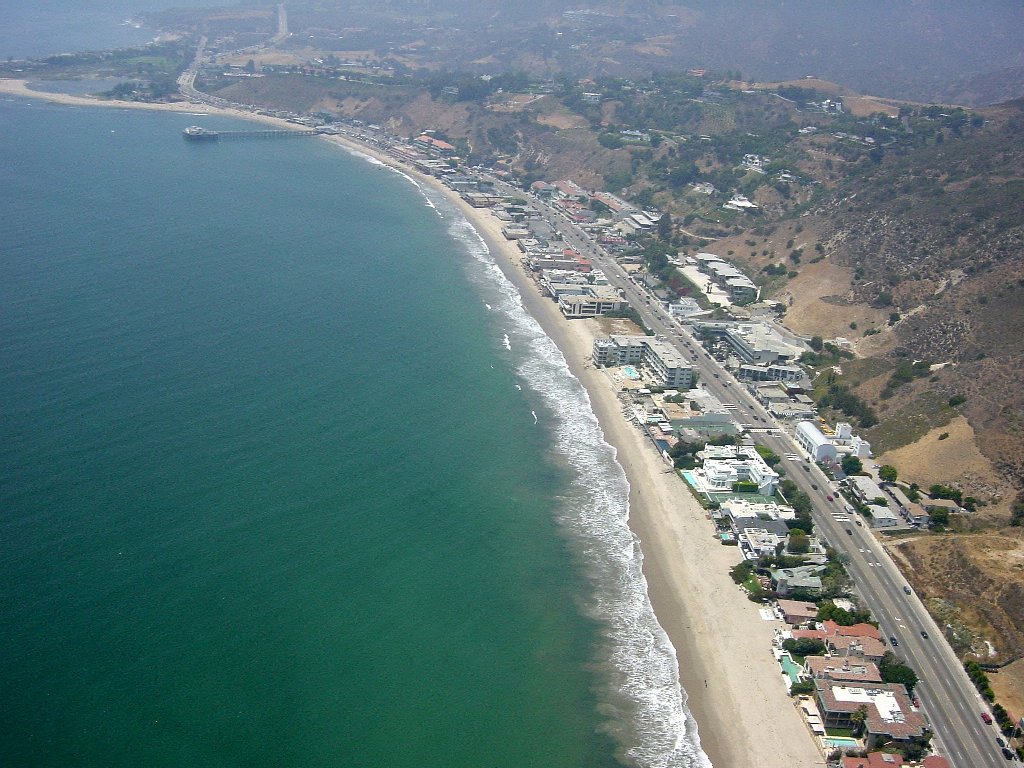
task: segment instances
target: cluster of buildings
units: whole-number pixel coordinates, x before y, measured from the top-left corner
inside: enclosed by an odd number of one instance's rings
[[[613,335],[595,340],[592,350],[592,361],[596,367],[644,366],[663,386],[675,389],[689,389],[693,380],[693,367],[678,351],[674,346],[660,338],[643,335]]]
[[[698,483],[698,490],[706,494],[720,493],[733,491],[739,483],[751,486],[750,492],[759,494],[766,497],[774,496],[780,477],[765,461],[753,446],[743,445],[726,445],[720,446],[708,445],[697,455],[702,461],[702,467],[694,471],[693,475]]]
[[[865,623],[843,626],[831,620],[816,622],[818,607],[814,603],[778,600],[779,611],[792,629],[777,631],[775,652],[792,683],[809,682],[813,684],[813,694],[801,699],[801,707],[811,729],[828,745],[827,729],[846,729],[860,731],[864,748],[870,751],[884,745],[895,746],[925,739],[929,732],[927,722],[903,684],[883,682],[879,665],[887,649],[880,632],[874,625]],[[788,638],[819,641],[825,648],[824,655],[807,655],[798,667],[781,647]],[[884,765],[903,765],[901,756],[894,755],[888,758],[874,758]]]
[[[870,458],[871,453],[870,443],[853,434],[851,425],[844,422],[838,422],[833,432],[825,432],[812,421],[802,421],[797,424],[794,435],[798,443],[812,461],[833,464],[839,460],[839,456],[853,456],[863,459]]]
[[[804,343],[793,339],[787,339],[772,326],[763,321],[749,321],[743,322],[698,320],[693,322],[693,327],[705,340],[719,341],[737,361],[735,367],[741,377],[753,380],[798,380],[803,372],[795,364],[806,349]],[[754,366],[746,370],[746,376],[743,366]],[[777,366],[791,366],[785,369]]]
[[[694,259],[699,271],[708,275],[710,280],[725,290],[734,304],[746,304],[757,300],[759,291],[756,285],[740,270],[715,254],[707,253],[697,253]]]
[[[723,500],[713,514],[720,528],[728,525],[728,531],[735,540],[745,559],[756,559],[766,555],[773,555],[789,541],[789,529],[786,521],[795,519],[795,511],[790,507],[770,502],[753,502],[746,499],[732,498]]]

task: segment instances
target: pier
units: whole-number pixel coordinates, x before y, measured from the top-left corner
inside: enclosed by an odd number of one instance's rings
[[[190,126],[183,131],[183,136],[186,140],[195,141],[212,141],[250,139],[298,138],[316,136],[320,134],[317,130],[303,130],[271,129],[235,131],[215,131],[196,126]]]

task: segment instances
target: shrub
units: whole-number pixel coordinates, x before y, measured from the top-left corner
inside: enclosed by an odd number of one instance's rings
[[[803,657],[822,654],[826,651],[825,643],[821,640],[810,638],[799,638],[801,639],[787,638],[783,643],[783,649],[796,656]]]

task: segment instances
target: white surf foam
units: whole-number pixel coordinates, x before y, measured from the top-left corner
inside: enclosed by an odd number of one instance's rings
[[[543,399],[558,450],[572,468],[575,478],[560,511],[560,524],[580,554],[592,592],[583,600],[588,613],[601,624],[606,642],[600,650],[600,705],[606,731],[618,741],[620,761],[644,768],[710,768],[711,764],[701,748],[697,730],[680,685],[675,650],[655,616],[649,600],[639,544],[628,525],[628,482],[611,446],[605,441],[586,391],[570,371],[562,353],[525,309],[517,290],[503,274],[477,230],[438,195],[438,204],[450,212],[448,229],[472,258],[471,280],[484,291],[490,304],[507,319],[507,334],[521,351],[516,368],[525,383]]]

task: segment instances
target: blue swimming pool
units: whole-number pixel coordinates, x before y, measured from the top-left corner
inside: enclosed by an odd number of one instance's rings
[[[632,380],[637,380],[641,377],[634,367],[626,365],[623,370],[626,376]]]
[[[791,656],[787,653],[780,656],[780,664],[784,672],[793,684],[800,682],[802,669],[793,660]]]
[[[826,736],[821,737],[822,741],[827,747],[841,749],[856,749],[860,748],[860,743],[855,739],[848,737],[831,737]]]

